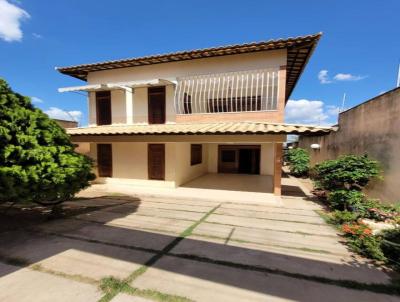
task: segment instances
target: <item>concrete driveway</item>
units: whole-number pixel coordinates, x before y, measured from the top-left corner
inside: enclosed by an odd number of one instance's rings
[[[398,296],[380,293],[391,281],[389,275],[377,269],[373,265],[349,252],[334,229],[324,223],[316,211],[321,207],[303,197],[284,196],[280,206],[257,202],[235,203],[207,200],[193,200],[162,197],[131,198],[114,194],[66,203],[64,207],[69,217],[47,221],[41,215],[34,223],[16,223],[14,227],[4,227],[0,234],[0,301],[114,301],[308,301],[400,301]],[[99,283],[105,284],[104,278],[114,276],[121,286],[111,286],[99,290]],[[20,215],[22,210],[7,214],[7,218]]]

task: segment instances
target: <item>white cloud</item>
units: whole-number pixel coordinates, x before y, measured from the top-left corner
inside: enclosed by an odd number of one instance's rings
[[[42,103],[45,102],[41,99],[37,97],[33,96],[32,95],[31,100],[33,103]]]
[[[37,39],[42,39],[43,37],[43,36],[37,33],[32,33],[32,36]]]
[[[75,121],[79,122],[82,117],[83,113],[80,111],[74,110],[76,111],[66,111],[56,107],[50,107],[48,110],[44,111],[49,117],[54,119],[69,120]]]
[[[325,106],[323,101],[315,100],[299,99],[301,100],[289,100],[286,106],[285,111],[285,121],[289,123],[306,124],[316,124],[321,125],[332,124],[331,119],[336,117],[340,109],[335,106]]]
[[[328,70],[320,70],[318,74],[318,78],[321,84],[327,84],[339,81],[358,81],[363,79],[367,76],[353,75],[349,73],[338,73],[331,79],[328,74]]]
[[[22,39],[23,33],[21,29],[21,21],[30,17],[30,16],[26,11],[19,7],[14,4],[10,3],[6,0],[0,0],[0,38],[8,42],[16,41],[20,41]]]
[[[334,76],[334,80],[341,81],[356,81],[361,80],[365,78],[365,76],[355,75],[354,75],[347,73],[339,73]]]
[[[318,74],[318,78],[321,84],[327,84],[332,82],[333,81],[329,80],[328,74],[328,70],[320,70]]]
[[[339,114],[340,110],[341,109],[337,106],[331,105],[326,106],[327,110],[326,111],[328,115],[334,116]]]

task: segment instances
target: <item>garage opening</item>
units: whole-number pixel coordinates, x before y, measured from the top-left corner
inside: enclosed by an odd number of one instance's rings
[[[221,173],[250,174],[260,174],[260,145],[220,145],[218,155],[218,172]]]

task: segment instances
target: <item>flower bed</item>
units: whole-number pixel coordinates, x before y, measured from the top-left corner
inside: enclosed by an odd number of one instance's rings
[[[347,155],[334,160],[326,161],[316,166],[312,173],[316,188],[313,193],[321,200],[326,203],[331,211],[327,216],[329,222],[337,226],[348,240],[348,245],[356,252],[372,259],[383,261],[400,269],[400,212],[398,207],[388,205],[384,205],[375,199],[369,199],[362,191],[371,179],[379,176],[379,166],[377,162],[369,159],[367,156],[361,156]]]

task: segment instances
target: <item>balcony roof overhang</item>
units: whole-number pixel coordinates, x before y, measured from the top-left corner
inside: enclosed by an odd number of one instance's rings
[[[320,38],[322,33],[317,34],[297,37],[284,39],[280,39],[218,47],[177,52],[165,54],[132,58],[120,60],[108,61],[90,64],[85,64],[66,67],[55,67],[59,72],[86,81],[89,73],[91,72],[121,68],[132,67],[156,64],[215,57],[257,52],[283,49],[287,49],[287,59],[286,100],[288,99],[294,88]]]
[[[133,88],[153,86],[164,85],[168,85],[175,84],[175,80],[159,79],[152,79],[150,80],[138,81],[120,82],[100,84],[87,85],[59,88],[58,91],[62,93],[62,92],[66,92],[87,91],[87,92],[94,91],[104,90],[123,89],[129,89]]]
[[[132,135],[138,136],[143,135],[231,135],[252,135],[275,134],[279,135],[286,134],[295,134],[308,135],[327,134],[336,129],[332,127],[312,126],[308,125],[290,124],[284,124],[261,122],[255,122],[230,122],[208,123],[185,123],[169,124],[147,125],[112,125],[67,129],[67,133],[72,136],[99,136]]]

